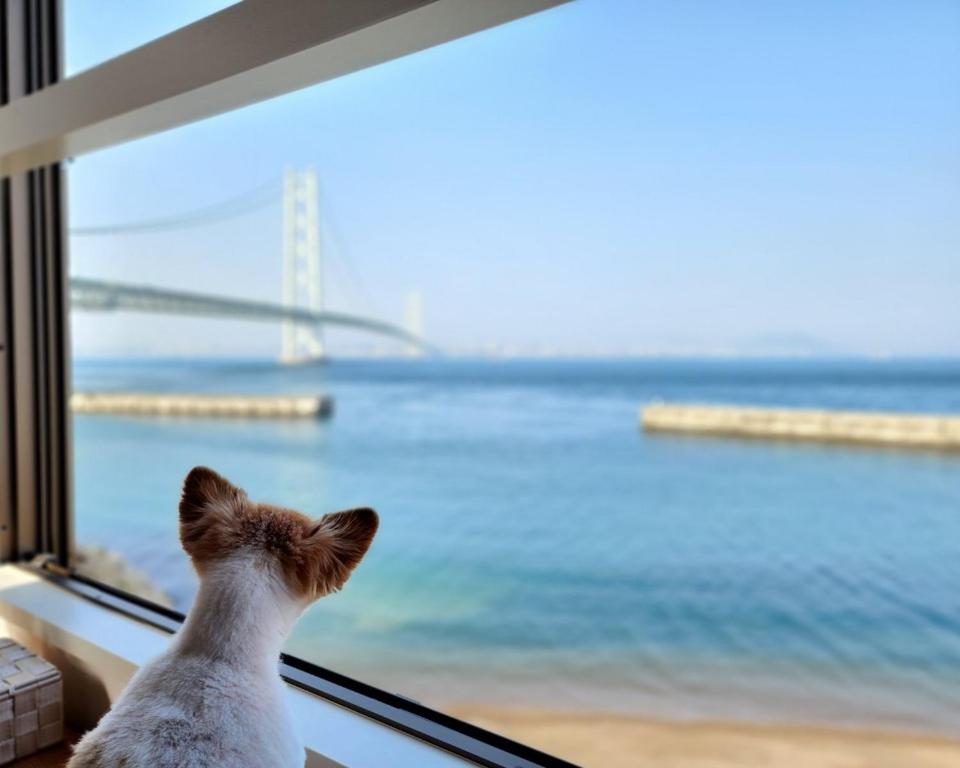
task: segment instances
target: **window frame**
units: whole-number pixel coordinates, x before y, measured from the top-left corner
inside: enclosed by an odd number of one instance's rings
[[[311,694],[321,697],[479,765],[489,768],[580,768],[574,764],[430,708],[414,700],[375,687],[286,653],[281,653],[280,674],[283,680]],[[30,571],[84,599],[112,611],[171,634],[177,631],[185,619],[185,614],[156,604],[58,565],[52,559],[25,565]]]
[[[74,572],[69,559],[73,548],[72,437],[68,408],[70,387],[69,292],[66,239],[66,204],[62,160],[191,122],[401,56],[569,0],[395,0],[284,0],[283,6],[263,0],[246,0],[69,79],[62,80],[62,0],[8,0],[0,6],[0,561],[31,561],[25,567],[81,598],[173,634],[186,616]],[[495,768],[578,768],[573,764],[286,653],[280,659],[280,675],[289,683],[479,765]],[[196,56],[196,36],[221,42],[227,61],[212,73],[208,56]],[[273,25],[274,35],[263,35],[261,21],[279,8],[283,21]],[[189,54],[187,66],[171,67],[172,77],[160,62]]]
[[[25,559],[41,552],[50,553],[64,566],[72,549],[71,430],[67,406],[69,387],[68,287],[65,236],[65,203],[61,163],[52,161],[12,175],[0,173],[0,308],[0,377],[0,560]],[[57,81],[61,67],[60,0],[9,0],[0,10],[0,114]]]

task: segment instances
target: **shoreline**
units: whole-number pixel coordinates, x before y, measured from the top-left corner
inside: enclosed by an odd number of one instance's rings
[[[449,714],[587,768],[638,768],[645,766],[665,768],[763,768],[802,766],[806,768],[872,768],[879,765],[915,768],[954,768],[960,764],[960,741],[948,737],[882,729],[710,720],[669,720],[640,715],[568,711],[528,707],[496,707],[486,704],[463,703],[444,708]]]

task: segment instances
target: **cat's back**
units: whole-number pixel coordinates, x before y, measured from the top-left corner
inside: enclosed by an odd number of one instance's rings
[[[210,766],[229,768],[301,768],[305,755],[290,730],[281,698],[279,681],[243,673],[226,662],[200,657],[171,653],[162,656],[139,671],[123,695],[95,729],[86,735],[77,746],[67,768],[206,768]]]

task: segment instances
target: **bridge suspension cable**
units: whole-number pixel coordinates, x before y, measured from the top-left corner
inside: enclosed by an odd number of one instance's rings
[[[373,299],[365,283],[361,278],[351,251],[339,225],[335,207],[329,197],[324,195],[321,189],[320,194],[320,204],[323,211],[323,228],[324,242],[328,245],[326,262],[337,272],[343,287],[349,289],[353,295],[365,308],[367,312],[382,315],[381,309]]]
[[[246,192],[211,205],[168,216],[121,223],[71,227],[68,232],[74,236],[102,236],[144,233],[166,231],[202,226],[234,218],[280,202],[279,185],[274,179]]]

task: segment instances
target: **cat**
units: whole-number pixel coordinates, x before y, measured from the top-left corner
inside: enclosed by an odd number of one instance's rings
[[[277,670],[282,643],[305,608],[315,600],[341,588],[369,548],[378,526],[378,516],[372,509],[360,508],[326,515],[315,521],[295,511],[251,501],[246,493],[209,468],[196,467],[185,478],[179,509],[180,539],[200,578],[200,589],[188,616],[165,652],[139,670],[109,712],[77,745],[67,768],[303,768],[306,753],[296,737],[284,700],[284,687]]]

